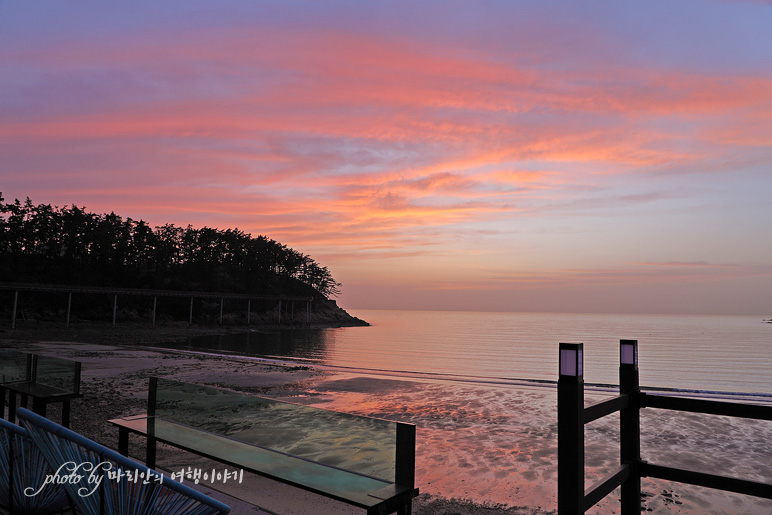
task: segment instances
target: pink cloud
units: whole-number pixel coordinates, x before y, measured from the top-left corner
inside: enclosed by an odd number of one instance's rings
[[[732,264],[714,264],[703,261],[679,262],[681,261],[672,261],[668,262],[646,262],[634,263],[632,264],[650,267],[662,267],[666,268],[671,267],[694,268],[726,268],[737,269],[744,268],[740,265]]]
[[[291,30],[237,30],[224,39],[214,31],[197,35],[196,41],[151,34],[142,40],[114,41],[98,51],[87,45],[66,45],[21,55],[30,64],[91,78],[94,70],[108,70],[132,79],[112,98],[104,89],[98,103],[86,101],[51,112],[18,109],[0,124],[0,139],[6,147],[25,148],[14,171],[40,178],[62,173],[68,184],[36,189],[69,201],[124,213],[145,212],[164,222],[234,225],[299,245],[389,250],[443,243],[447,237],[439,228],[467,223],[505,221],[557,211],[568,204],[581,213],[618,204],[619,198],[644,203],[665,198],[664,194],[615,192],[603,200],[586,193],[599,187],[605,175],[631,176],[652,170],[686,169],[732,155],[735,146],[770,144],[772,81],[768,77],[703,75],[608,65],[584,70],[555,66],[544,54],[534,58],[522,49],[506,59],[395,36],[303,28],[303,33]],[[492,287],[565,281],[609,281],[666,275],[664,271],[559,271],[552,275],[517,275],[492,279]],[[43,89],[53,93],[58,87],[52,83]],[[29,183],[18,179],[17,192]]]
[[[479,289],[496,290],[559,288],[594,285],[674,284],[749,278],[759,278],[772,275],[772,266],[714,265],[701,262],[695,263],[649,263],[634,264],[639,266],[620,268],[535,270],[518,272],[499,272],[484,278],[476,278],[472,281],[439,281],[432,284],[431,289],[442,290],[475,290]]]

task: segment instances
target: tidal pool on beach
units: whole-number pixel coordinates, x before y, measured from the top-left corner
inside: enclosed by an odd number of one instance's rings
[[[397,378],[350,374],[336,374],[310,384],[305,394],[294,401],[325,408],[411,423],[418,425],[416,477],[421,491],[448,498],[467,499],[477,504],[539,507],[547,511],[557,509],[557,443],[556,388],[547,386],[482,385],[462,382]],[[772,483],[772,422],[646,409],[642,413],[642,457],[650,462]],[[646,507],[656,512],[678,513],[772,513],[772,501],[687,485],[644,479],[643,486]],[[618,465],[618,417],[612,416],[588,425],[585,431],[586,463],[586,487],[602,478]],[[617,513],[619,508],[617,491],[593,508],[592,513]],[[613,393],[587,392],[586,401],[593,402]]]
[[[105,427],[107,419],[142,413],[146,408],[147,378],[153,376],[272,397],[276,399],[418,425],[416,479],[421,492],[442,499],[467,499],[477,504],[456,503],[443,511],[423,511],[420,503],[414,513],[477,513],[480,506],[524,507],[509,513],[542,513],[556,510],[557,476],[556,388],[552,385],[496,384],[470,380],[456,380],[335,370],[320,366],[286,366],[254,358],[173,351],[158,351],[140,347],[46,342],[24,348],[83,361],[83,400],[73,403],[73,425],[76,431],[107,445],[114,445],[116,435]],[[772,484],[772,422],[646,409],[642,412],[642,457],[651,462],[764,482]],[[643,480],[645,506],[655,513],[772,514],[771,501],[663,481]],[[614,469],[618,463],[618,418],[613,416],[587,425],[585,433],[587,487]],[[297,512],[286,509],[287,502],[299,496],[266,485],[263,490],[235,486],[231,494],[237,497],[254,495],[249,502],[275,501],[278,513],[305,513],[303,502]],[[176,452],[167,463],[173,471],[184,465],[200,466],[199,456]],[[617,491],[590,512],[602,514],[618,513]],[[614,394],[613,390],[599,391],[588,388],[586,396],[588,403]],[[134,455],[141,456],[143,450],[135,448]]]

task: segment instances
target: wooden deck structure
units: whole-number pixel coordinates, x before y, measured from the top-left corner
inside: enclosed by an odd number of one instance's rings
[[[290,296],[265,296],[246,294],[186,291],[134,289],[126,288],[81,287],[75,286],[15,283],[0,283],[0,290],[13,292],[13,303],[11,319],[11,328],[15,329],[19,299],[19,294],[26,292],[51,292],[67,294],[66,326],[69,327],[72,308],[73,294],[84,295],[95,294],[113,296],[112,313],[112,324],[116,325],[119,296],[140,296],[153,298],[152,317],[152,325],[156,325],[157,303],[158,297],[190,298],[189,324],[193,324],[193,307],[195,299],[220,299],[220,309],[219,324],[223,322],[224,301],[234,299],[246,301],[246,323],[249,327],[251,320],[251,301],[268,301],[277,303],[277,324],[281,325],[283,307],[294,319],[294,307],[296,302],[305,303],[306,307],[306,325],[310,324],[311,303],[314,297]]]

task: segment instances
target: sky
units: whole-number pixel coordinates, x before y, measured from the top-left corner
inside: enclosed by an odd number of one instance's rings
[[[536,1],[329,1],[183,0],[115,2],[92,0],[0,0],[0,191],[6,200],[31,198],[34,204],[76,205],[158,225],[230,228],[268,236],[312,257],[343,284],[337,303],[347,309],[419,309],[511,311],[740,314],[772,316],[772,2],[758,0]]]

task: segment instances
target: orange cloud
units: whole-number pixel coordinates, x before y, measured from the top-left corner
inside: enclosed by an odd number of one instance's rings
[[[644,268],[624,268],[541,270],[514,272],[502,272],[484,277],[477,277],[473,280],[447,281],[435,281],[427,289],[456,291],[471,290],[506,290],[560,288],[595,285],[673,284],[742,278],[757,278],[772,275],[772,267],[759,267],[732,265],[684,264],[656,264],[657,270],[650,269],[650,264],[645,264]]]
[[[772,80],[762,76],[723,76],[612,66],[579,71],[548,65],[516,51],[507,59],[395,36],[304,28],[300,30],[235,30],[225,39],[215,30],[196,35],[195,41],[152,34],[142,40],[114,41],[99,51],[85,44],[72,44],[21,55],[27,63],[91,78],[92,69],[110,70],[122,77],[139,77],[121,90],[94,103],[60,107],[52,112],[14,113],[0,122],[0,139],[38,160],[19,158],[13,173],[68,176],[48,192],[89,207],[157,218],[153,221],[241,227],[248,232],[263,233],[302,248],[399,249],[406,246],[420,253],[451,238],[445,230],[472,223],[503,223],[557,212],[559,206],[572,205],[575,211],[613,204],[620,198],[645,203],[666,197],[641,177],[653,171],[703,170],[747,145],[770,146]],[[508,285],[570,280],[600,281],[650,276],[641,271],[560,271],[552,275],[495,277],[491,284]],[[599,200],[585,193],[611,187],[604,177],[630,177],[631,183]],[[647,187],[631,196],[634,180]],[[763,162],[769,155],[750,158]]]

